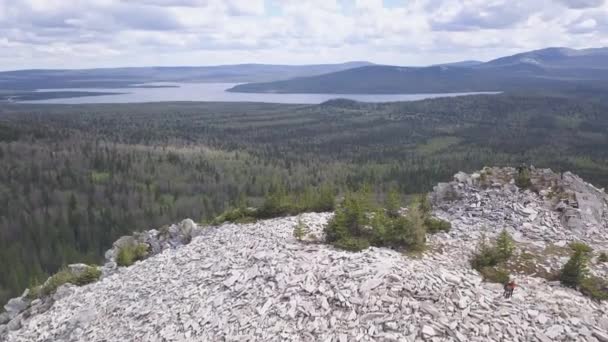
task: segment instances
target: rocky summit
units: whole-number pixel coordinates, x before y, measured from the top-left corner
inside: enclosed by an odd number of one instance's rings
[[[413,341],[608,341],[608,305],[588,298],[547,278],[567,261],[566,246],[571,241],[586,241],[597,251],[607,250],[608,201],[605,193],[570,173],[558,174],[548,170],[530,169],[530,187],[524,190],[515,184],[516,169],[509,168],[487,168],[472,174],[458,173],[452,182],[439,184],[430,195],[435,215],[453,223],[451,232],[430,235],[426,252],[411,255],[384,248],[370,248],[356,253],[339,250],[322,243],[324,226],[332,214],[303,214],[301,218],[312,234],[303,242],[292,237],[297,217],[278,218],[249,224],[227,224],[204,228],[188,221],[173,228],[174,243],[160,243],[154,255],[129,267],[117,267],[113,264],[114,252],[106,253],[109,260],[99,281],[84,286],[62,285],[55,294],[52,304],[44,310],[35,309],[43,303],[30,303],[28,310],[17,300],[10,303],[10,327],[1,324],[0,339],[11,341]],[[526,267],[514,268],[512,274],[519,285],[510,299],[504,299],[502,285],[485,282],[468,262],[481,235],[492,236],[503,229],[509,231],[517,242],[517,255],[529,254]],[[591,261],[591,272],[605,276],[605,265]],[[185,230],[189,238],[176,237]]]

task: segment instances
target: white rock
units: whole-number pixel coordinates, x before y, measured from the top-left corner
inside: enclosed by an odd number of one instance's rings
[[[421,331],[424,337],[427,337],[425,338],[436,336],[436,334],[435,330],[432,326],[428,325],[424,325]]]

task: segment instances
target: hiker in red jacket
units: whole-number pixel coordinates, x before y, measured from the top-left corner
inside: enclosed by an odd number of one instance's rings
[[[504,297],[507,298],[511,298],[514,290],[516,286],[516,284],[514,280],[511,280],[505,284],[504,287]]]

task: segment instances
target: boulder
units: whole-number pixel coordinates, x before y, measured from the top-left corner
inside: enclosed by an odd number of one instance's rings
[[[91,266],[81,263],[77,263],[79,264],[72,264],[68,265],[68,269],[70,273],[77,277],[82,275],[83,274],[88,270],[92,267]]]
[[[434,328],[432,326],[428,325],[424,325],[422,328],[421,332],[424,338],[430,338],[436,336],[436,332]]]
[[[6,325],[8,330],[10,331],[14,331],[20,329],[22,325],[22,317],[23,316],[19,315],[15,317]]]
[[[4,307],[8,316],[12,319],[17,316],[17,315],[29,307],[30,301],[26,296],[21,296],[23,297],[18,297],[10,299]]]
[[[6,324],[9,320],[10,322],[10,315],[6,312],[4,312],[0,314],[0,325]]]
[[[66,297],[67,297],[73,293],[76,286],[69,283],[60,286],[55,292],[52,296],[53,300],[57,301]]]
[[[439,183],[433,188],[433,192],[429,195],[431,203],[436,204],[446,201],[451,201],[456,200],[461,197],[458,192],[455,188],[453,184],[449,183]]]
[[[454,179],[456,182],[463,183],[471,184],[471,176],[461,171],[454,175]]]

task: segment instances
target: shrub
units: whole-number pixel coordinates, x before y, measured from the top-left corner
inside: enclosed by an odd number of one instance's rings
[[[503,284],[508,282],[510,277],[509,273],[505,270],[501,268],[493,267],[482,267],[479,271],[485,281]]]
[[[580,282],[580,289],[581,293],[591,298],[598,300],[608,300],[608,283],[604,280],[600,278],[591,276],[587,277]]]
[[[399,207],[394,200],[390,200],[393,211],[379,208],[373,204],[367,191],[347,194],[343,202],[325,228],[327,241],[341,248],[352,250],[359,250],[370,245],[391,247],[399,249],[404,248],[412,250],[420,250],[424,248],[426,240],[426,225],[418,202],[411,204],[406,216],[395,214],[395,208]]]
[[[608,254],[605,253],[607,252],[601,252],[599,256],[598,257],[597,261],[600,263],[604,263],[608,262]]]
[[[247,208],[242,205],[234,209],[229,209],[214,219],[211,223],[217,225],[225,222],[244,223],[248,223],[253,222],[258,219],[266,219],[290,215],[294,215],[306,212],[326,212],[335,210],[335,199],[334,190],[328,186],[322,186],[318,188],[308,188],[298,196],[289,194],[282,187],[278,187],[267,194],[260,208]]]
[[[500,259],[496,250],[493,246],[489,245],[485,236],[482,236],[479,241],[476,252],[474,254],[470,262],[473,268],[479,271],[486,267],[491,267],[495,266],[499,263]]]
[[[357,252],[365,249],[369,247],[370,245],[368,240],[363,238],[345,237],[337,241],[335,244],[336,247],[349,251]]]
[[[140,243],[136,245],[129,245],[124,247],[120,249],[117,256],[116,261],[119,266],[130,266],[136,261],[144,259],[148,253],[148,244]]]
[[[407,247],[414,250],[419,250],[424,248],[426,240],[426,228],[422,214],[417,204],[412,204],[409,209],[406,217],[401,216],[395,219],[393,226],[392,234],[388,236],[389,241],[396,243],[396,247],[406,246]]]
[[[215,218],[212,222],[212,224],[217,225],[221,224],[225,222],[244,223],[248,223],[253,222],[257,219],[255,218],[257,214],[255,209],[251,208],[236,208],[234,209],[230,209]]]
[[[591,247],[588,245],[582,242],[572,242],[569,246],[572,250],[576,252],[579,251],[584,254],[588,256],[593,251]]]
[[[66,283],[70,283],[74,280],[74,276],[69,270],[64,268],[59,271],[50,277],[41,287],[39,291],[40,296],[47,296],[55,292],[57,288]]]
[[[295,208],[295,204],[293,198],[285,193],[281,189],[276,191],[268,194],[265,199],[263,204],[257,212],[257,217],[263,219],[268,218],[272,218],[286,215],[292,213],[296,212]]]
[[[570,244],[573,253],[568,261],[562,268],[560,274],[560,280],[563,285],[568,287],[577,288],[582,294],[587,296],[596,300],[604,300],[608,299],[608,282],[600,278],[589,275],[588,264],[592,251],[591,247],[584,243],[579,242],[575,242]],[[605,256],[607,255],[602,251],[598,260],[603,259],[602,254]]]
[[[324,185],[317,189],[310,188],[305,191],[305,195],[308,191],[309,195],[305,196],[299,199],[299,203],[300,211],[303,212],[307,211],[310,212],[327,212],[335,210],[335,195],[334,191],[330,186]]]
[[[62,285],[69,283],[79,286],[85,285],[97,281],[101,275],[101,270],[99,270],[97,266],[88,266],[84,272],[78,275],[72,273],[69,269],[65,268],[62,269],[50,277],[43,285],[30,288],[29,298],[35,298],[44,297],[52,294]]]
[[[518,169],[518,173],[515,178],[515,184],[521,189],[527,189],[531,187],[530,171],[528,167],[519,167]]]
[[[429,217],[425,219],[425,225],[428,232],[431,233],[445,232],[449,232],[451,228],[451,223],[447,221],[435,218]]]
[[[489,244],[485,236],[481,237],[478,244],[477,249],[470,261],[472,267],[478,271],[483,276],[484,280],[493,282],[502,283],[508,281],[509,275],[507,271],[503,269],[500,265],[507,261],[512,256],[515,247],[509,234],[504,229],[493,244]]]
[[[294,237],[300,242],[303,238],[308,232],[308,228],[303,222],[301,218],[302,217],[298,217],[298,220],[293,232]]]
[[[88,267],[82,274],[76,277],[75,278],[73,284],[80,286],[88,284],[97,281],[100,277],[102,273],[101,270],[96,267]]]
[[[328,242],[335,242],[349,237],[364,238],[370,238],[372,231],[369,227],[370,221],[370,215],[368,215],[372,207],[368,192],[359,192],[357,193],[347,193],[342,204],[336,211],[332,219],[325,228],[326,237]]]

